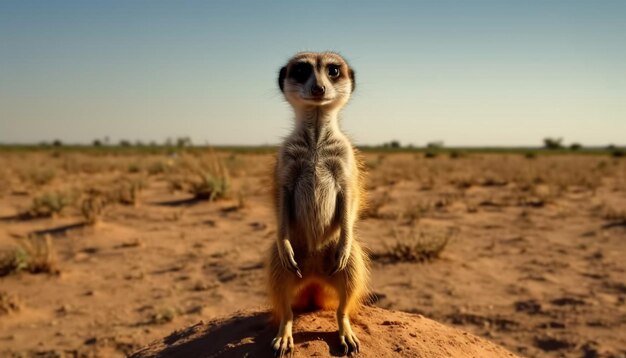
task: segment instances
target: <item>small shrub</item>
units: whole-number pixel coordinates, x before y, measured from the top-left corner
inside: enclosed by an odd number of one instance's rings
[[[216,176],[210,173],[198,173],[198,179],[191,182],[191,185],[189,190],[194,196],[197,199],[213,201],[213,200],[225,197],[229,190],[229,178],[221,175]]]
[[[20,177],[22,181],[26,181],[36,186],[42,186],[47,184],[51,182],[55,177],[56,173],[52,168],[33,168],[20,173]]]
[[[34,236],[18,239],[18,247],[10,251],[3,253],[0,257],[0,277],[21,272],[26,272],[34,274],[43,273],[48,273],[57,274],[59,271],[56,264],[56,256],[51,237],[47,235],[43,237],[39,236]]]
[[[424,157],[427,158],[431,159],[432,158],[436,158],[438,156],[438,152],[437,151],[433,149],[429,149],[424,152]]]
[[[100,193],[95,191],[90,191],[87,195],[82,201],[81,206],[81,214],[82,214],[86,224],[91,225],[97,225],[101,220],[104,214],[106,209],[110,203],[109,199]]]
[[[122,179],[110,194],[108,200],[126,205],[137,206],[140,200],[140,195],[142,191],[145,187],[145,182],[141,179]]]
[[[380,260],[387,263],[408,262],[421,262],[433,260],[439,257],[449,242],[455,231],[451,229],[444,233],[426,233],[413,227],[407,234],[394,229],[393,234],[395,240],[391,245],[387,244],[384,252],[372,254],[373,260]]]
[[[35,217],[52,217],[60,215],[65,208],[73,203],[75,199],[72,193],[57,191],[53,192],[48,192],[34,198],[31,207],[26,216]]]
[[[224,198],[228,196],[230,188],[230,175],[228,169],[215,153],[210,153],[207,160],[196,163],[192,170],[193,174],[193,178],[189,184],[188,191],[193,194],[196,199],[213,201],[214,200]]]
[[[169,166],[166,162],[162,161],[155,161],[150,164],[147,169],[149,175],[156,175],[164,173],[168,171],[169,170]]]

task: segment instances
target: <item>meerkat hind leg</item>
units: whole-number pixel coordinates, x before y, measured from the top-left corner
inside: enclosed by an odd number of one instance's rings
[[[294,345],[292,332],[293,320],[293,314],[289,300],[285,300],[281,308],[280,326],[277,335],[272,341],[272,346],[276,357],[283,357],[287,353],[293,354],[294,349]]]
[[[340,302],[336,313],[340,343],[342,349],[344,354],[348,354],[348,352],[359,352],[360,342],[352,330],[348,309],[350,303],[350,299],[345,289],[338,287]],[[341,281],[345,282],[345,280],[339,280]]]
[[[334,281],[339,298],[339,304],[336,313],[340,343],[344,355],[350,352],[354,352],[358,353],[360,348],[360,343],[352,329],[349,316],[349,312],[355,298],[348,282],[349,275],[344,272],[340,272],[335,276],[339,276]]]

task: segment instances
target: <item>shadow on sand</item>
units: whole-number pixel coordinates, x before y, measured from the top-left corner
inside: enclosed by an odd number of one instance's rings
[[[50,235],[55,237],[60,236],[64,236],[69,231],[83,228],[87,226],[87,224],[83,222],[71,224],[46,229],[31,231],[31,235],[39,236]]]
[[[157,202],[150,203],[153,205],[162,206],[174,207],[189,206],[202,202],[206,202],[207,201],[199,198],[192,197],[190,198],[180,199]]]

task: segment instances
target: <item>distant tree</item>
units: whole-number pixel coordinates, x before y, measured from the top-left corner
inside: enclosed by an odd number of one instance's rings
[[[120,139],[119,145],[122,147],[129,147],[131,146],[131,142],[127,140],[123,139],[121,141]]]
[[[562,142],[562,138],[551,138],[547,137],[549,138],[544,138],[543,143],[544,141],[544,146],[546,149],[553,150],[560,149],[563,147]]]
[[[55,139],[52,143],[53,146],[57,147],[61,147],[63,144],[63,142],[61,140],[57,139]]]
[[[192,142],[190,138],[188,137],[179,137],[178,139],[177,137],[176,144],[178,148],[181,148],[190,147],[192,144]]]
[[[573,151],[576,151],[581,149],[582,147],[583,146],[579,143],[573,143],[570,145],[570,149]]]
[[[136,140],[135,142],[135,146],[142,147],[140,146],[144,146],[144,143],[140,140]]]
[[[442,141],[434,141],[427,143],[426,147],[430,149],[440,149],[444,147],[444,142]]]
[[[391,140],[393,141],[386,142],[382,144],[382,147],[385,148],[401,148],[401,143],[397,140]]]
[[[617,147],[613,144],[609,144],[607,147],[607,150],[615,150],[616,148]]]
[[[94,141],[93,139],[92,145],[96,147],[98,147],[102,146],[102,144],[101,140],[97,139],[95,139]]]

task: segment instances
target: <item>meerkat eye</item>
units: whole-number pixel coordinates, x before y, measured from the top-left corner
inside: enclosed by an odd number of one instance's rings
[[[338,65],[337,65],[332,64],[328,66],[328,73],[329,77],[333,78],[337,78],[340,74],[340,70]]]

